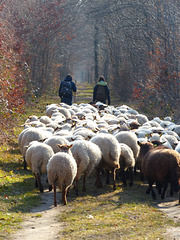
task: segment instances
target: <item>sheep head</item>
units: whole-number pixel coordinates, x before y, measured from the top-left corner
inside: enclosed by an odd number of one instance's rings
[[[61,152],[64,152],[69,153],[70,149],[73,145],[74,144],[69,145],[67,144],[63,145],[57,144],[57,145],[60,149]]]

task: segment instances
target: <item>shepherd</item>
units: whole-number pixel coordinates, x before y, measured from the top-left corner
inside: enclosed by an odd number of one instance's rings
[[[67,75],[65,79],[61,82],[59,89],[59,97],[61,98],[61,102],[65,103],[69,105],[72,105],[73,99],[73,92],[76,93],[77,89],[76,84],[72,81],[72,77],[71,75]]]
[[[104,77],[102,76],[100,76],[99,81],[94,88],[93,95],[93,102],[95,102],[99,101],[105,104],[106,104],[106,101],[108,101],[108,105],[110,105],[110,92],[106,82],[105,81]]]

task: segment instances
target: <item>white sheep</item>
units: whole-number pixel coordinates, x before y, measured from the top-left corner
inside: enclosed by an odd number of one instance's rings
[[[138,139],[135,133],[131,131],[122,131],[115,135],[115,136],[119,143],[124,143],[129,146],[132,150],[134,155],[135,161],[135,174],[137,168],[141,170],[141,163],[138,157],[140,149],[139,145],[138,144]]]
[[[47,126],[46,125],[38,120],[36,121],[31,121],[27,123],[24,124],[25,127],[34,127],[39,128]]]
[[[66,138],[62,136],[55,135],[45,140],[44,143],[48,145],[53,149],[54,153],[60,152],[59,151],[59,149],[58,144],[62,145],[66,144],[70,143],[69,142]]]
[[[29,116],[27,120],[24,122],[27,123],[34,121],[38,121],[38,117],[36,115],[33,115]]]
[[[39,119],[39,121],[47,125],[48,124],[52,123],[52,119],[48,116],[41,116]]]
[[[56,193],[56,183],[58,186],[59,190],[63,191],[62,192],[62,200],[65,206],[67,203],[67,192],[68,188],[72,185],[77,173],[77,165],[75,160],[73,156],[67,153],[63,152],[59,152],[55,154],[50,158],[50,159],[47,166],[47,170],[48,180],[49,184],[53,186],[54,192],[54,206],[57,206]]]
[[[161,138],[162,138],[162,137],[170,143],[172,149],[175,149],[176,145],[177,147],[178,142],[177,138],[175,136],[167,134],[163,134]]]
[[[98,187],[102,187],[102,183],[100,177],[100,171],[104,168],[106,168],[108,171],[107,170],[108,176],[107,174],[107,179],[106,183],[108,184],[109,182],[109,170],[112,171],[113,175],[113,188],[115,191],[116,187],[115,179],[116,177],[116,168],[117,170],[120,166],[119,167],[120,148],[119,144],[116,138],[112,135],[111,134],[99,133],[90,140],[92,142],[98,145],[101,150],[102,154],[102,158],[96,169],[96,173],[97,173],[96,177],[96,181],[95,185]]]
[[[180,140],[179,142],[175,148],[175,152],[176,151],[180,153]]]
[[[31,127],[32,128],[28,128],[27,131],[24,132],[21,139],[19,148],[22,149],[22,153],[24,160],[24,169],[26,169],[25,152],[26,154],[27,147],[25,146],[28,146],[31,141],[36,141],[43,140],[47,138],[52,136],[52,133],[51,132],[42,130],[42,129]]]
[[[58,112],[58,110],[57,110],[59,106],[58,104],[49,104],[51,105],[47,105],[46,108],[46,115],[50,117],[50,115],[51,117],[53,113]]]
[[[76,129],[73,134],[75,136],[79,135],[83,137],[85,138],[83,139],[88,139],[88,140],[97,135],[90,129],[84,128],[78,128],[80,129]]]
[[[64,115],[66,119],[69,118],[71,118],[71,113],[67,108],[63,107],[59,107],[58,110],[58,111]]]
[[[180,136],[180,125],[175,125],[173,129],[173,130],[177,135],[178,133],[179,138]]]
[[[134,155],[135,160],[137,161],[137,160],[139,153],[140,148],[137,142],[138,140],[138,139],[135,133],[131,131],[122,131],[115,135],[115,136],[119,143],[124,143],[129,146],[132,150]]]
[[[99,163],[102,157],[102,154],[100,149],[97,145],[92,142],[84,140],[77,140],[72,143],[72,145],[73,145],[71,149],[72,154],[76,161],[77,165],[77,173],[75,181],[75,184],[76,194],[78,194],[78,182],[81,177],[82,173],[83,175],[83,191],[86,191],[86,182],[87,178],[91,173],[92,171]]]
[[[22,155],[23,149],[22,139],[24,134],[24,133],[30,128],[25,128],[25,130],[24,128],[18,136],[18,143],[20,152]]]
[[[142,114],[137,114],[136,117],[137,120],[140,125],[143,125],[144,123],[149,121],[146,115]]]
[[[125,173],[128,169],[129,173],[130,182],[129,185],[132,186],[133,184],[133,179],[135,163],[135,160],[133,152],[129,146],[123,143],[120,143],[121,152],[119,161],[120,163],[120,173],[124,186],[126,186],[127,185],[126,180],[126,175]]]
[[[27,149],[25,156],[25,161],[26,159],[27,164],[32,171],[35,177],[35,187],[39,187],[40,192],[43,192],[43,187],[41,181],[41,176],[42,174],[47,172],[47,164],[49,160],[54,154],[54,153],[51,147],[43,143],[41,143],[37,141],[32,141]],[[50,190],[51,190],[50,186],[49,189]]]

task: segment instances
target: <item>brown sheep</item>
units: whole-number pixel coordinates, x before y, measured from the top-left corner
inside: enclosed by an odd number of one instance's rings
[[[164,199],[165,195],[168,185],[169,182],[171,187],[170,189],[170,193],[171,197],[173,195],[173,191],[178,192],[179,190],[179,184],[178,180],[180,177],[180,154],[174,150],[167,148],[161,147],[161,146],[154,148],[152,143],[148,142],[146,143],[138,143],[141,147],[140,151],[140,155],[143,156],[141,166],[143,175],[148,182],[149,186],[146,192],[148,195],[151,191],[152,193],[152,198],[156,200],[156,195],[153,189],[152,185],[155,183],[158,190],[158,193],[161,194],[161,199]],[[162,194],[161,192],[161,188],[163,188]]]

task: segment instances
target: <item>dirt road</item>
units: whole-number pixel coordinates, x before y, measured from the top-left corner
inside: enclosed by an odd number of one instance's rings
[[[15,235],[13,235],[11,239],[16,240],[49,240],[62,239],[60,235],[58,234],[63,226],[59,221],[58,223],[57,217],[61,212],[62,211],[64,206],[59,204],[57,207],[54,207],[53,202],[53,192],[45,191],[42,195],[42,204],[31,211],[31,216],[26,221],[22,223],[21,228]],[[59,200],[60,198],[60,193],[56,193],[58,194],[57,196]]]

